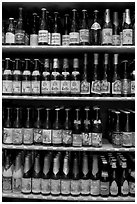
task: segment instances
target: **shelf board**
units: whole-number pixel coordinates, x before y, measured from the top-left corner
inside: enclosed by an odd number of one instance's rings
[[[2,197],[10,198],[29,199],[35,199],[52,200],[57,200],[59,201],[64,200],[69,201],[67,200],[72,201],[115,201],[113,202],[117,201],[130,202],[134,202],[135,200],[135,198],[133,197],[127,196],[129,197],[120,197],[120,196],[113,198],[115,197],[109,197],[105,198],[98,196],[100,197],[84,196],[79,196],[75,197],[71,196],[61,196],[63,195],[55,196],[50,195],[48,196],[39,195],[29,194],[30,195],[19,194],[7,193],[9,194],[4,193],[3,192]]]
[[[135,46],[12,46],[4,45],[6,46],[2,46],[2,50],[3,54],[10,54],[14,53],[21,54],[19,53],[40,54],[52,54],[54,53],[59,54],[63,53],[62,54],[70,53],[71,54],[76,53],[93,52],[93,53],[96,52],[117,53],[134,53],[135,51]]]

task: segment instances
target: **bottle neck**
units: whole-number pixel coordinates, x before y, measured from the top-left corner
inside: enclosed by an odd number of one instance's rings
[[[113,24],[118,27],[119,23],[118,18],[118,12],[114,12],[113,19]]]
[[[83,161],[82,172],[85,177],[88,173],[88,159],[87,155],[84,155],[83,157]]]
[[[29,72],[29,60],[25,60],[25,70],[28,70]]]
[[[39,61],[37,60],[35,60],[34,65],[34,70],[39,70]]]
[[[78,162],[77,158],[74,158],[73,168],[73,172],[74,176],[75,177],[79,175]]]
[[[43,173],[46,175],[49,173],[50,169],[50,165],[49,156],[45,156],[44,161]]]
[[[92,175],[95,176],[97,175],[95,174],[97,174],[99,169],[98,168],[98,160],[97,155],[94,155],[93,158],[92,172]]]
[[[56,110],[56,122],[59,122],[59,110]]]
[[[19,20],[22,20],[23,18],[22,11],[24,10],[21,8],[19,8]]]
[[[5,70],[10,70],[10,59],[6,59],[5,64]]]
[[[16,110],[16,122],[19,122],[20,120],[20,109],[18,107]]]
[[[54,59],[53,64],[53,68],[54,72],[57,72],[59,69],[59,63],[58,59]]]
[[[63,70],[64,72],[68,72],[69,71],[69,67],[68,60],[66,57],[63,61]]]
[[[40,121],[40,109],[37,109],[37,121]]]
[[[30,168],[31,164],[30,161],[30,157],[28,156],[26,156],[25,159],[24,172],[25,173],[29,172],[31,167]]]
[[[27,108],[27,121],[30,122],[30,108]]]
[[[130,14],[130,10],[128,9],[126,9],[125,18],[125,23],[130,24],[131,24]]]
[[[15,70],[20,70],[20,63],[19,59],[16,59],[15,62]]]
[[[46,110],[46,121],[49,121],[49,111],[51,110],[47,109]]]
[[[80,110],[78,109],[76,109],[76,120],[79,121],[80,120],[79,113]]]
[[[49,63],[49,59],[45,59],[44,66],[44,70],[45,72],[49,72],[50,70]]]
[[[108,23],[106,24],[110,23],[110,10],[108,9],[106,9],[105,14],[105,23]]]
[[[10,115],[10,113],[11,109],[9,108],[7,108],[7,120],[10,121],[11,120]]]
[[[40,172],[40,166],[39,157],[38,155],[35,159],[34,170],[37,174],[38,173]]]
[[[69,173],[69,165],[68,158],[67,155],[64,159],[63,170],[64,175],[66,175],[66,177]]]
[[[57,157],[55,157],[53,163],[53,174],[56,175],[59,173],[59,158]]]
[[[98,21],[98,11],[94,11],[94,23]]]
[[[21,156],[19,154],[16,158],[15,165],[15,171],[18,171],[21,167]]]
[[[77,58],[76,58],[74,59],[73,60],[73,70],[77,71],[79,68],[79,62]]]

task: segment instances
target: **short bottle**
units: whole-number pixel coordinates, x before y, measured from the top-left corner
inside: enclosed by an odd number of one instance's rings
[[[6,34],[6,45],[14,45],[15,43],[15,31],[14,22],[14,18],[9,18],[9,23],[8,28]]]

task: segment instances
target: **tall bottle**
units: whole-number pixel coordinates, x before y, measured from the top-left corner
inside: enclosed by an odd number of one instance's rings
[[[32,95],[40,95],[40,72],[39,63],[39,59],[34,59],[34,70],[32,72]]]
[[[113,15],[113,26],[112,41],[112,45],[116,45],[116,46],[120,45],[120,29],[118,16],[118,12],[114,12]]]
[[[64,17],[64,26],[62,38],[62,46],[69,46],[69,39],[70,27],[70,23],[69,14],[65,14]]]
[[[58,12],[54,12],[54,21],[52,30],[51,39],[51,45],[58,46],[62,45],[61,44],[61,35],[60,26],[59,17],[59,13]]]
[[[126,9],[125,12],[125,19],[122,32],[123,36],[123,45],[132,45],[133,43],[133,28],[131,22],[130,13],[130,9]]]
[[[122,144],[122,134],[121,130],[120,117],[120,111],[115,111],[114,114],[114,119],[112,131],[112,142],[116,147],[120,147]]]
[[[31,75],[30,66],[30,59],[25,59],[25,68],[22,74],[22,95],[31,95],[32,91]]]
[[[82,96],[83,95],[88,96],[90,93],[90,86],[89,77],[87,76],[88,72],[87,67],[88,62],[87,61],[87,55],[85,52],[84,57],[84,67],[82,79],[80,86]]]
[[[129,174],[130,174],[129,177],[129,194],[131,197],[135,197],[135,160],[131,155],[130,159],[131,161],[130,162],[131,170]]]
[[[51,75],[51,94],[54,95],[60,95],[61,89],[61,76],[59,70],[59,62],[58,58],[54,58],[53,61],[53,69]]]
[[[23,131],[22,127],[21,112],[21,108],[16,107],[15,110],[15,119],[13,123],[13,131],[12,133],[13,135],[12,134],[13,144],[17,145],[21,145],[23,141]]]
[[[127,97],[131,95],[131,80],[128,69],[128,61],[126,60],[124,60],[121,64],[122,71],[121,69],[122,73],[121,80],[121,93],[123,97]]]
[[[131,96],[134,97],[135,97],[135,60],[133,60],[130,64],[129,66],[131,71],[130,73],[131,81]]]
[[[41,87],[41,94],[44,95],[49,95],[51,92],[51,84],[50,69],[49,59],[45,59],[44,63],[44,67],[42,71]]]
[[[13,91],[13,81],[12,83],[13,77],[13,73],[11,67],[11,62],[10,58],[5,58],[5,68],[3,72],[2,79],[2,94],[7,95],[12,95]]]
[[[20,95],[22,90],[21,85],[22,85],[21,81],[22,79],[21,64],[20,59],[17,59],[16,57],[15,62],[15,70],[13,70],[13,94],[16,95]]]
[[[6,144],[12,144],[12,108],[8,107],[7,106],[6,111],[7,113],[3,115],[6,115],[4,122],[3,135],[3,143]]]
[[[41,20],[39,29],[38,34],[38,44],[41,45],[48,45],[48,28],[49,30],[48,23],[48,19],[47,12],[45,8],[42,8],[41,11],[42,15],[41,13]]]
[[[70,95],[70,88],[71,84],[70,79],[71,78],[69,68],[69,62],[67,58],[64,58],[63,61],[63,66],[61,78],[61,94],[64,95]]]
[[[62,141],[64,146],[71,146],[72,144],[72,126],[71,119],[70,115],[71,113],[69,108],[65,108],[65,121],[63,126],[62,137]]]
[[[102,30],[102,45],[112,45],[112,25],[110,17],[110,9],[106,9],[104,15],[104,24]]]
[[[71,76],[71,95],[72,95],[76,96],[80,94],[80,77],[79,64],[79,60],[76,58],[74,58],[73,61],[73,70]]]
[[[98,10],[94,10],[94,15],[93,13],[94,17],[94,21],[92,25],[91,24],[90,33],[90,44],[93,45],[100,45],[101,43],[101,26],[99,22],[98,16],[99,12]]]
[[[89,43],[89,29],[87,15],[87,10],[82,10],[82,19],[80,25],[80,26],[79,30],[80,28],[79,32],[80,44],[83,45],[88,45]]]
[[[118,181],[117,168],[116,160],[112,160],[111,170],[110,183],[110,196],[116,197],[117,195],[118,197],[119,189],[119,185]]]
[[[123,114],[124,118],[122,119],[124,119],[122,129],[122,146],[125,147],[132,147],[132,135],[131,120],[130,122],[131,117],[130,119],[131,113],[128,111],[124,111]]]
[[[15,44],[15,31],[14,22],[14,18],[9,18],[9,23],[8,28],[6,34],[6,43],[7,45],[11,45]]]
[[[45,145],[51,145],[52,140],[51,136],[52,138],[52,132],[50,118],[51,109],[47,108],[46,109],[46,115],[45,120],[43,124],[42,137],[42,144]]]
[[[114,59],[113,68],[112,83],[112,87],[111,85],[112,89],[112,92],[111,90],[112,96],[116,97],[114,96],[118,97],[116,96],[121,96],[121,81],[118,68],[118,57],[119,55],[118,54],[114,54]]]
[[[53,128],[51,129],[53,129],[52,138],[52,144],[55,146],[61,146],[62,144],[62,129],[60,120],[59,115],[60,112],[60,108],[56,108],[55,111],[56,116],[55,121],[53,124]]]
[[[32,175],[32,193],[35,194],[40,194],[41,190],[41,176],[40,161],[40,155],[38,154],[35,158],[34,167]]]
[[[126,159],[122,159],[121,169],[122,173],[120,181],[120,192],[121,196],[125,196],[124,197],[129,195],[129,184],[128,180],[129,178],[127,166],[127,160]]]
[[[26,119],[24,124],[23,133],[23,144],[28,145],[32,145],[33,143],[33,129],[32,114],[32,109],[28,107],[26,109],[27,114],[26,112]]]
[[[122,47],[123,43],[123,31],[125,19],[125,12],[123,12],[123,14],[120,28],[120,44]]]
[[[30,33],[30,46],[37,46],[38,44],[38,26],[37,17],[37,13],[33,13],[32,16],[33,16],[32,25]]]
[[[25,45],[25,33],[23,21],[23,8],[19,8],[19,18],[17,22],[17,25],[15,31],[15,44],[18,45]]]
[[[35,133],[33,133],[34,137],[34,144],[39,145],[42,143],[42,126],[41,115],[42,109],[41,108],[37,108],[36,111],[36,120],[35,120],[33,132]]]
[[[2,20],[2,45],[5,45],[6,38],[5,31],[5,24]]]
[[[77,16],[77,11],[78,10],[74,9],[72,11],[72,18],[70,31],[69,35],[70,41],[70,45],[79,45],[80,41],[79,36],[79,28]]]
[[[108,164],[106,160],[103,160],[102,163],[102,167],[100,181],[100,195],[103,197],[108,197],[109,195],[110,188],[109,190],[110,183],[108,169]]]
[[[25,45],[30,45],[30,21],[29,16],[27,16],[25,22]]]

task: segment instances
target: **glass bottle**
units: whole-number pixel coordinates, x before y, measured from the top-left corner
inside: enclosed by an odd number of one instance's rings
[[[51,36],[52,30],[51,32],[52,28],[51,27],[52,23],[52,19],[49,13],[49,11],[47,11],[48,19],[48,45],[51,45]]]
[[[30,59],[25,59],[25,68],[23,72],[22,73],[22,95],[31,95],[32,91],[31,75],[30,66]]]
[[[128,111],[123,111],[123,116],[124,116],[123,120],[124,119],[123,123],[122,134],[122,146],[125,147],[132,147],[132,130],[130,120],[131,113]]]
[[[55,146],[61,146],[62,144],[62,129],[60,120],[59,115],[60,112],[60,108],[56,108],[55,110],[56,118],[53,124],[53,128],[51,129],[53,129],[52,136],[52,144]]]
[[[70,27],[70,23],[69,14],[65,14],[64,17],[64,26],[62,38],[62,46],[69,46],[69,39]]]
[[[71,95],[78,96],[80,93],[80,77],[79,64],[79,60],[76,58],[74,58],[73,61],[73,70],[71,76]]]
[[[131,197],[135,197],[135,160],[131,155],[130,158],[130,163],[131,169],[129,177],[129,194]]]
[[[118,16],[118,12],[114,12],[113,15],[113,26],[112,41],[112,45],[114,45],[119,46],[120,44],[120,29]]]
[[[30,20],[29,16],[27,16],[25,22],[26,20],[25,25],[25,45],[30,45]]]
[[[127,166],[127,160],[126,159],[122,159],[122,162],[121,167],[122,173],[120,181],[120,190],[121,196],[123,196],[124,197],[129,195],[129,180],[128,182],[129,178]]]
[[[52,131],[50,117],[51,109],[47,108],[46,109],[46,115],[45,120],[43,124],[42,137],[42,144],[45,145],[51,145],[52,140],[51,135],[52,137]]]
[[[130,63],[129,67],[131,71],[130,73],[131,81],[131,96],[134,97],[135,97],[135,59]]]
[[[59,17],[59,13],[58,12],[54,12],[54,21],[52,30],[51,39],[51,45],[56,46],[60,46],[61,44],[61,35],[60,26]]]
[[[18,45],[25,45],[25,33],[23,19],[23,8],[19,8],[19,18],[17,22],[17,25],[15,31],[15,44]]]
[[[110,191],[109,187],[110,183],[109,176],[108,168],[108,164],[106,160],[103,160],[102,163],[101,175],[100,180],[100,195],[103,197],[108,197],[109,195],[109,191]]]
[[[5,24],[2,20],[2,45],[5,45],[6,38],[5,40],[6,37],[5,34]]]
[[[15,31],[14,22],[14,18],[9,18],[9,22],[8,29],[7,30],[5,38],[6,36],[6,44],[9,45],[14,45],[15,43]]]
[[[33,16],[32,25],[30,33],[30,46],[37,46],[38,44],[38,26],[37,17],[37,13],[33,13],[32,16]]]
[[[69,35],[70,41],[70,45],[79,45],[80,41],[79,36],[79,29],[77,17],[77,11],[78,10],[74,9],[72,11],[72,18],[70,31]]]
[[[118,181],[117,168],[116,160],[112,160],[111,168],[110,183],[110,196],[115,197],[117,197],[119,192],[119,185]]]
[[[40,194],[41,190],[41,176],[40,161],[40,155],[38,154],[36,158],[35,156],[34,168],[32,174],[32,193],[35,194]]]
[[[118,54],[114,54],[114,59],[113,68],[112,83],[112,96],[117,97],[121,96],[121,81],[118,69],[118,57],[119,55]]]
[[[15,69],[13,71],[13,95],[21,95],[21,89],[22,91],[21,85],[22,85],[21,81],[22,79],[21,64],[20,59],[17,59],[16,57],[15,62]]]
[[[5,113],[4,115],[4,119],[5,118],[4,122],[3,135],[3,143],[6,144],[12,144],[12,108],[8,107],[6,109],[7,115],[7,117]]]
[[[71,86],[70,77],[71,79],[69,68],[69,62],[67,58],[64,58],[63,61],[63,66],[61,78],[62,78],[61,83],[61,94],[64,95],[70,95],[70,84]]]
[[[125,12],[123,12],[122,20],[121,24],[120,35],[120,43],[121,41],[120,45],[122,46],[123,44],[123,31],[125,19]]]
[[[32,72],[32,95],[40,95],[40,70],[39,63],[39,59],[34,59],[34,70]]]
[[[34,144],[36,145],[40,145],[42,142],[42,124],[41,115],[42,109],[40,108],[36,108],[36,120],[35,120],[33,132],[35,133],[33,133],[34,137]]]
[[[131,80],[128,69],[128,61],[126,60],[124,60],[121,64],[122,73],[121,76],[122,74],[121,79],[121,93],[123,97],[127,97],[131,95]]]
[[[87,10],[84,10],[83,8],[82,13],[82,18],[79,30],[79,34],[80,44],[83,45],[88,45],[89,43],[89,29],[87,15]]]
[[[27,111],[26,118],[23,131],[23,144],[28,145],[32,145],[33,143],[33,129],[32,114],[32,109],[28,107],[27,106],[26,111]]]
[[[60,95],[61,89],[61,77],[59,69],[59,62],[58,58],[54,58],[53,61],[53,69],[51,75],[51,94],[54,95]]]
[[[50,72],[50,68],[49,59],[45,59],[44,63],[44,67],[42,73],[41,89],[41,94],[43,95],[47,95],[51,94],[51,81]]]
[[[106,9],[104,15],[104,24],[102,30],[102,45],[112,45],[112,25],[110,17],[110,9]]]
[[[62,141],[64,146],[71,146],[72,144],[72,126],[70,114],[71,112],[70,113],[70,108],[65,108],[65,121],[63,127],[62,137]]]

